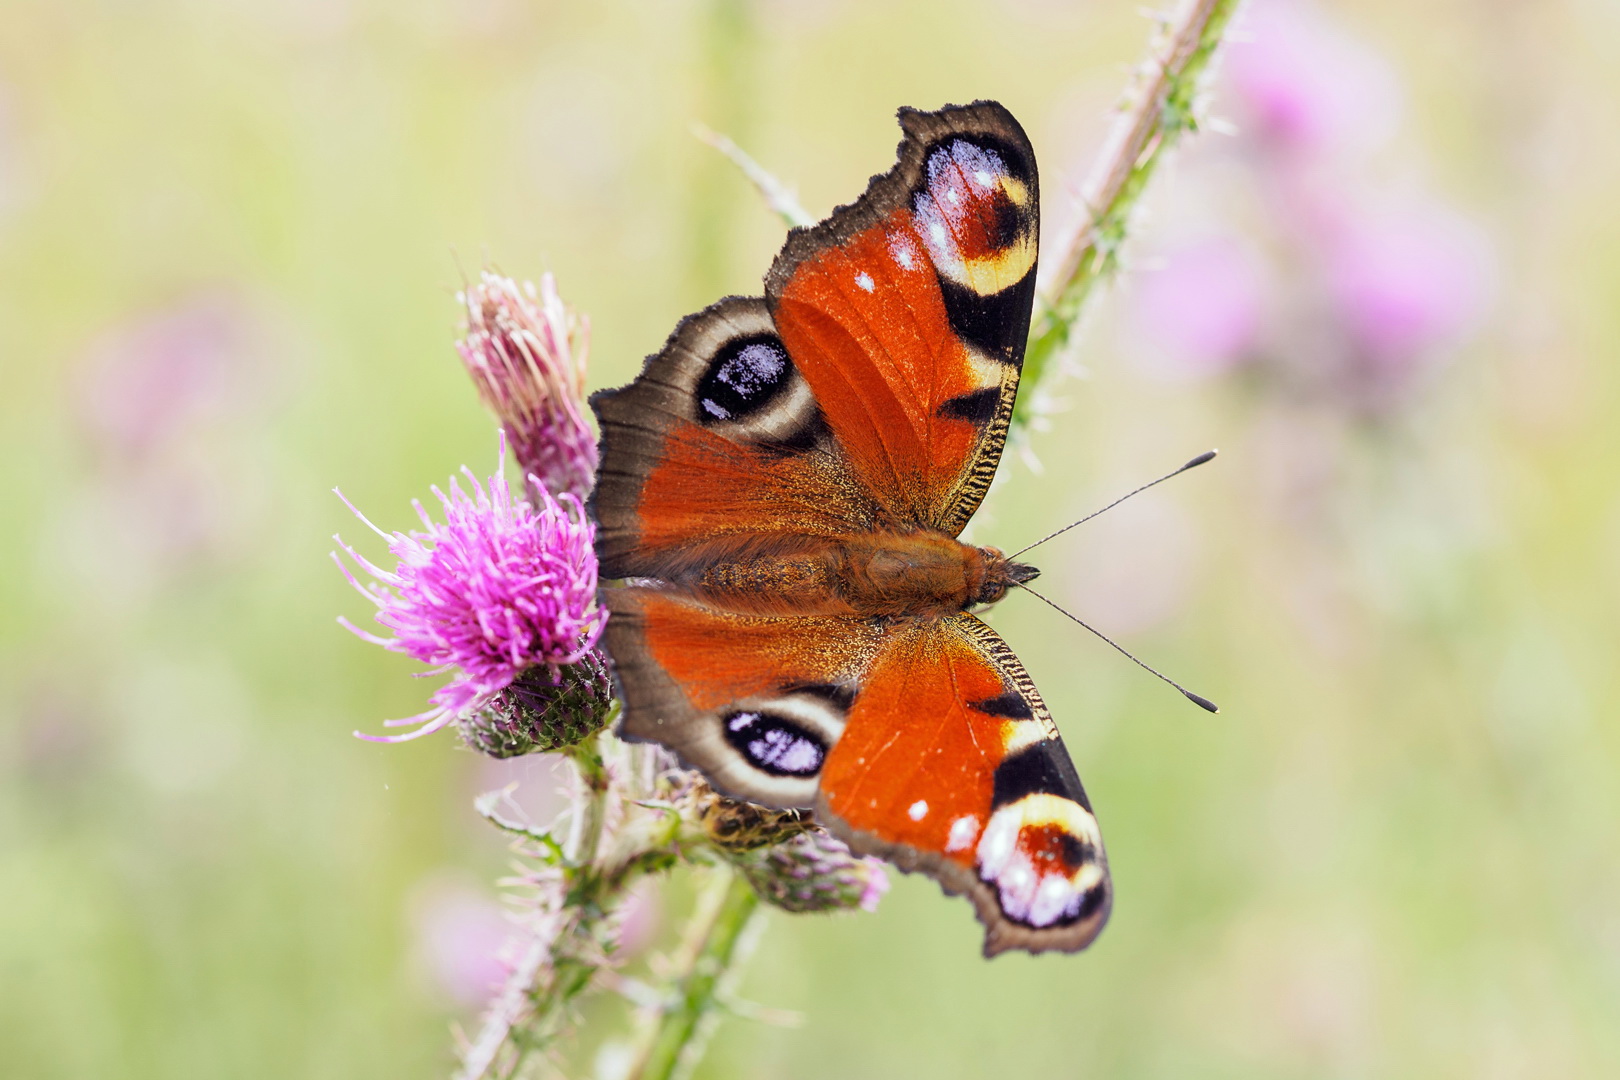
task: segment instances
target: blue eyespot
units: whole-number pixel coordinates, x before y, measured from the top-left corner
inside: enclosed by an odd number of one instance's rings
[[[759,711],[737,711],[726,716],[723,721],[724,734],[730,744],[754,766],[764,772],[778,776],[809,777],[819,773],[828,748],[820,738],[798,723],[778,714]]]
[[[700,423],[708,423],[742,420],[765,407],[787,387],[793,369],[785,349],[775,335],[753,335],[728,341],[716,354],[698,382],[697,391]]]

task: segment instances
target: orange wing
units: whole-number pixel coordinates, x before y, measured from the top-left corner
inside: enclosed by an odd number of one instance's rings
[[[930,113],[901,110],[904,135],[894,170],[873,179],[864,195],[810,230],[794,230],[766,279],[767,296],[778,331],[861,483],[893,518],[958,534],[978,506],[998,463],[1013,409],[1032,309],[1038,239],[1038,183],[1034,154],[1018,122],[999,104],[984,102]]]
[[[821,764],[840,735],[862,671],[869,666],[883,636],[881,626],[856,618],[747,616],[720,611],[660,589],[629,586],[603,591],[610,614],[604,635],[627,706],[618,733],[624,738],[665,744],[727,794],[777,807],[812,807]]]
[[[821,770],[816,814],[855,849],[934,876],[948,892],[968,894],[986,928],[985,955],[1016,947],[1033,952],[1082,949],[1102,930],[1111,906],[1111,887],[1100,832],[1077,774],[1044,703],[1019,661],[986,624],[964,613],[941,621],[922,623],[891,635],[862,677],[840,737]]]

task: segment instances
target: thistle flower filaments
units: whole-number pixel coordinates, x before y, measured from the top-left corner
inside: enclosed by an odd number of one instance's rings
[[[593,486],[597,460],[596,440],[584,418],[584,385],[589,333],[589,320],[575,314],[563,302],[549,273],[542,276],[539,287],[485,271],[477,284],[457,296],[467,310],[466,334],[456,347],[484,403],[502,421],[516,459],[532,489],[536,483],[554,495],[569,493],[583,499]]]
[[[377,606],[376,621],[394,632],[392,638],[373,635],[340,618],[340,623],[361,638],[435,666],[426,674],[455,673],[431,698],[433,708],[410,718],[388,721],[386,726],[421,725],[405,736],[360,736],[379,741],[402,741],[427,734],[492,703],[524,673],[542,667],[552,674],[589,656],[600,637],[605,615],[596,605],[597,565],[593,549],[594,529],[577,496],[567,493],[556,499],[542,488],[532,492],[532,503],[513,499],[501,466],[485,485],[464,468],[467,490],[453,477],[447,492],[434,487],[446,520],[437,524],[419,502],[414,503],[424,531],[384,533],[344,500],[362,521],[388,541],[399,567],[391,572],[368,561],[338,537],[337,542],[358,567],[377,580],[368,587],[359,582],[335,552],[333,557],[353,586]]]

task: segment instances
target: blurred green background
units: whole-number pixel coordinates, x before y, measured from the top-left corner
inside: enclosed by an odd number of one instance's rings
[[[0,22],[0,464],[8,509],[0,545],[0,1073],[8,1077],[433,1077],[450,1069],[449,1022],[472,1018],[503,845],[470,809],[471,795],[506,780],[443,735],[396,748],[361,743],[348,732],[421,710],[427,687],[332,622],[366,613],[327,559],[332,532],[360,535],[334,484],[386,528],[409,527],[409,501],[465,463],[488,469],[495,437],[452,353],[458,283],[487,261],[523,278],[549,270],[594,326],[592,386],[625,382],[681,316],[726,292],[756,292],[783,229],[733,169],[689,134],[694,120],[731,134],[822,215],[892,162],[895,107],[996,97],[1023,120],[1041,156],[1046,241],[1057,241],[1149,25],[1133,0],[544,2],[416,0],[9,0]],[[1045,691],[1104,823],[1118,895],[1111,927],[1086,954],[982,961],[969,905],[905,877],[872,916],[770,919],[742,992],[807,1016],[798,1029],[726,1021],[700,1077],[1608,1077],[1620,1075],[1620,699],[1620,382],[1620,149],[1611,132],[1620,71],[1620,7],[1591,0],[1342,0],[1324,7],[1272,4],[1277,41],[1245,29],[1212,106],[1218,123],[1154,187],[1130,276],[1095,306],[1076,363],[971,535],[1013,548],[1211,445],[1222,460],[1039,551],[1048,590],[1225,708],[1209,718],[1031,600],[1009,599],[993,618]]]

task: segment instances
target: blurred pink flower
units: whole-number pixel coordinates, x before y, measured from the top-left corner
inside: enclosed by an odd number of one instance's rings
[[[1400,381],[1426,356],[1456,342],[1472,327],[1484,310],[1493,274],[1490,247],[1480,231],[1450,208],[1427,200],[1410,205],[1346,218],[1328,243],[1325,255],[1329,292],[1345,328],[1377,378]]]
[[[419,893],[413,912],[419,953],[436,983],[459,1004],[469,1007],[484,1005],[505,980],[508,969],[501,957],[503,948],[515,929],[500,904],[472,888],[438,881],[428,883]]]
[[[662,919],[660,881],[652,877],[644,877],[633,886],[621,909],[617,935],[617,958],[621,961],[637,954],[652,943],[661,927]]]
[[[1268,284],[1263,263],[1249,246],[1231,236],[1217,236],[1185,244],[1165,254],[1163,268],[1138,274],[1129,316],[1137,337],[1157,347],[1172,370],[1177,374],[1204,375],[1220,373],[1244,361],[1255,347],[1263,319]]]
[[[242,484],[243,470],[261,464],[255,456],[276,401],[274,393],[303,355],[299,335],[268,306],[228,285],[197,291],[168,304],[129,315],[93,337],[69,372],[69,401],[87,466],[52,551],[78,573],[101,581],[100,597],[124,603],[162,588],[171,575],[191,576],[214,564],[247,558],[265,534],[261,523],[271,497],[265,484]],[[121,558],[115,574],[103,567],[106,536],[118,536]]]
[[[82,367],[78,403],[85,427],[110,454],[122,458],[148,454],[192,421],[256,399],[265,352],[261,322],[234,296],[223,291],[202,293],[112,329],[91,345]]]
[[[1401,105],[1397,84],[1386,60],[1339,28],[1309,3],[1257,0],[1243,9],[1224,60],[1225,85],[1231,92],[1220,99],[1235,111],[1241,130],[1275,151],[1313,153],[1366,149],[1379,143],[1396,127]]]
[[[502,422],[526,481],[532,476],[553,496],[568,492],[583,499],[592,489],[597,461],[596,440],[585,420],[584,382],[590,324],[565,306],[549,273],[542,276],[539,287],[485,271],[479,283],[459,296],[468,311],[466,335],[456,347],[483,401]]]
[[[424,531],[384,533],[345,501],[361,520],[386,540],[399,565],[390,571],[368,561],[339,538],[334,538],[359,568],[377,580],[368,587],[361,585],[336,553],[332,556],[352,585],[379,608],[375,620],[395,633],[390,639],[367,633],[340,617],[339,622],[361,638],[435,666],[427,675],[455,672],[432,696],[433,708],[416,716],[387,722],[387,727],[419,722],[418,730],[394,737],[360,735],[378,741],[401,741],[425,735],[488,703],[524,671],[543,664],[554,669],[577,662],[598,643],[605,615],[596,605],[597,565],[593,548],[594,528],[577,497],[566,492],[557,500],[541,489],[534,504],[513,499],[501,466],[485,485],[464,468],[471,495],[452,477],[448,494],[434,487],[445,516],[444,524],[435,523],[420,502],[414,503]]]

